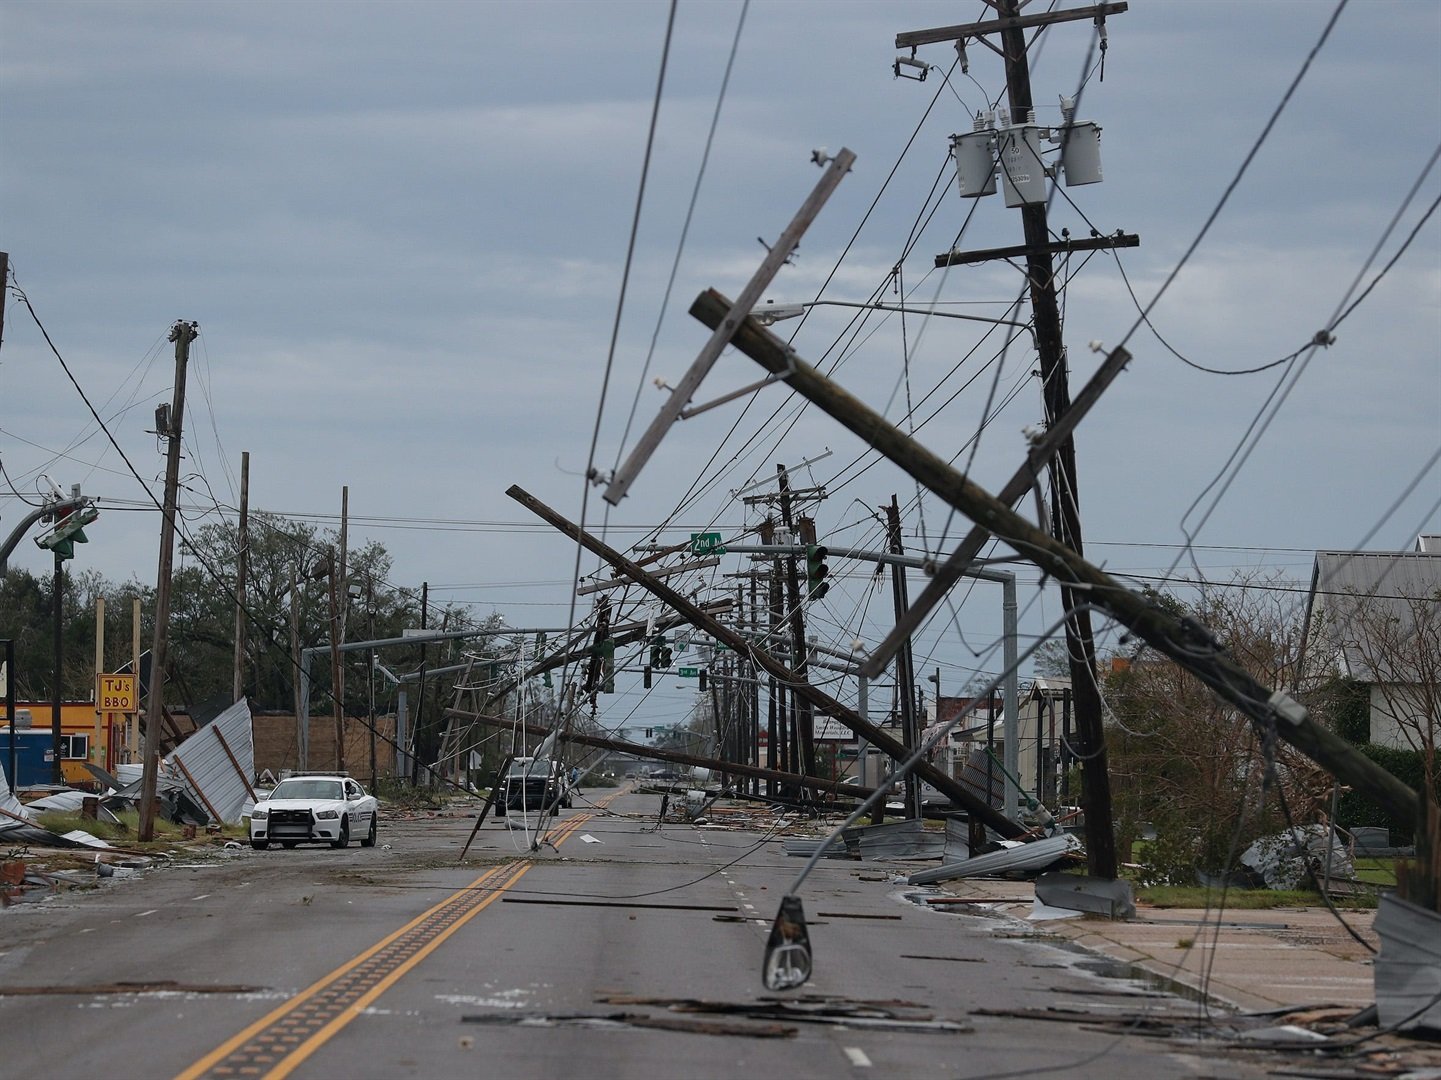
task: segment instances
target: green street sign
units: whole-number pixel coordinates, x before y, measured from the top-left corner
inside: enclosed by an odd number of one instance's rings
[[[694,678],[698,677],[699,669],[695,667],[680,667],[677,671],[678,676],[682,678]]]
[[[725,553],[722,544],[722,536],[720,532],[691,533],[691,554],[699,556]]]

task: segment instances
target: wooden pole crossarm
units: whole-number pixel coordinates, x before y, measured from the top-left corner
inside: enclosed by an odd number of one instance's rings
[[[1139,247],[1140,236],[1119,231],[1112,235],[1079,239],[1066,239],[1048,243],[1037,248],[1026,245],[1020,245],[963,252],[953,251],[935,256],[934,265],[939,268],[980,263],[988,261],[1022,258],[1038,250],[1051,254],[1065,254],[1075,252]]]
[[[1129,5],[1124,1],[1087,7],[1023,15],[980,22],[898,33],[895,39],[895,47],[899,49],[976,37],[1009,29],[1024,29],[1048,24],[1102,18],[1127,11]]]
[[[1216,646],[1213,641],[1122,584],[1028,521],[798,357],[788,345],[748,318],[733,338],[735,347],[771,371],[788,370],[789,385],[950,505],[1017,550],[1023,557],[1116,619],[1152,647],[1186,669],[1257,724],[1269,730],[1414,828],[1420,805],[1418,792],[1372,761],[1338,735],[1313,721],[1305,708],[1283,692],[1265,687]],[[699,295],[690,312],[704,324],[724,317],[732,306],[724,296],[712,289]]]

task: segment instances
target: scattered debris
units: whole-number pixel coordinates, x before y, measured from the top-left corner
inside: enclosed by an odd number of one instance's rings
[[[1318,881],[1325,877],[1348,879],[1354,878],[1354,865],[1340,834],[1324,824],[1296,825],[1282,832],[1259,838],[1240,857],[1239,863],[1260,876],[1266,886],[1274,890],[1292,890],[1309,883],[1313,871]]]
[[[0,986],[0,997],[63,995],[85,996],[138,994],[247,994],[256,993],[266,988],[251,985],[187,984],[165,980],[72,985],[24,986]]]
[[[535,1027],[574,1026],[611,1026],[654,1029],[682,1033],[760,1038],[789,1038],[797,1034],[797,1028],[782,1024],[737,1024],[621,1011],[609,1013],[525,1014],[503,1013],[461,1016],[462,1022]]]
[[[624,995],[611,995],[595,999],[598,1003],[618,1005],[645,1005],[663,1007],[675,1012],[735,1016],[767,1021],[800,1022],[882,1030],[970,1032],[970,1025],[936,1018],[922,1006],[912,1002],[895,1000],[881,1001],[854,1000],[826,995],[805,995],[783,998],[764,996],[755,1001],[729,1002],[682,998],[678,999]]]
[[[1239,1037],[1244,1040],[1292,1045],[1307,1044],[1326,1041],[1327,1036],[1293,1024],[1287,1024],[1242,1032]]]
[[[504,896],[502,903],[540,905],[640,909],[736,912],[734,905],[708,905],[673,903],[638,903],[623,901],[599,900],[582,900]]]

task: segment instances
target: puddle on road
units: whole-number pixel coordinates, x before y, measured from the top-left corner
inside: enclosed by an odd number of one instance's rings
[[[1196,1003],[1206,1003],[1206,995],[1197,989],[1171,978],[1144,968],[1136,964],[1100,955],[1072,942],[1053,943],[1052,947],[1067,954],[1067,961],[1062,966],[1086,973],[1099,979],[1131,984],[1139,989],[1137,996],[1160,994]]]

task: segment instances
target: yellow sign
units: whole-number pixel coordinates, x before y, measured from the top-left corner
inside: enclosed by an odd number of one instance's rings
[[[98,674],[97,679],[97,708],[103,712],[133,713],[137,711],[137,701],[136,678],[135,674]]]

